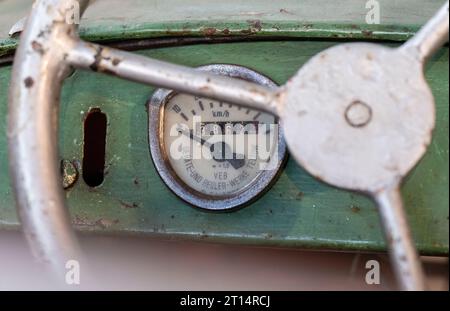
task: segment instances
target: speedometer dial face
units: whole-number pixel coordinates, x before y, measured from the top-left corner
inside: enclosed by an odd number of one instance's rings
[[[159,174],[167,185],[181,198],[198,207],[215,210],[229,209],[243,204],[255,198],[268,187],[277,174],[285,155],[285,145],[276,118],[271,114],[238,105],[176,92],[169,90],[161,89],[156,91],[149,103],[149,135],[152,157]],[[200,69],[245,79],[271,87],[276,85],[267,78],[243,67],[231,65],[209,65]]]
[[[234,105],[178,93],[165,106],[164,112],[163,143],[170,165],[180,179],[188,186],[201,193],[213,196],[222,196],[231,195],[240,191],[251,183],[262,171],[263,162],[271,159],[257,156],[258,138],[258,129],[263,129],[270,135],[270,126],[276,124],[274,116],[269,114]],[[177,155],[177,148],[185,149]],[[248,132],[239,131],[247,126]],[[194,129],[197,124],[197,131]]]

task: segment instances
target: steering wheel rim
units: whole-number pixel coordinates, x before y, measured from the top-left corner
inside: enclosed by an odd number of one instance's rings
[[[65,263],[70,259],[81,260],[80,247],[71,226],[68,210],[60,207],[65,205],[64,193],[61,189],[61,178],[58,165],[58,143],[57,138],[59,98],[63,79],[71,67],[64,62],[66,38],[76,34],[76,24],[67,23],[64,13],[69,9],[79,5],[83,11],[89,1],[59,0],[46,0],[35,2],[21,37],[21,41],[15,55],[9,97],[8,134],[9,165],[18,212],[24,233],[36,258],[50,264],[60,276],[64,271]]]
[[[9,166],[13,191],[16,201],[18,213],[24,233],[35,257],[51,266],[60,277],[65,271],[65,265],[70,260],[82,261],[82,256],[79,244],[72,227],[61,184],[61,179],[58,163],[58,115],[59,99],[62,82],[69,71],[74,67],[116,75],[126,79],[181,91],[188,93],[244,105],[277,114],[276,91],[257,84],[158,61],[81,41],[77,34],[77,25],[69,20],[76,7],[82,15],[88,4],[89,0],[38,0],[34,4],[21,36],[14,60],[9,96],[8,133]],[[117,66],[119,62],[126,58],[132,60],[123,70]]]

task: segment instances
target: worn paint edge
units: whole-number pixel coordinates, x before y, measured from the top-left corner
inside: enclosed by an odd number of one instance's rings
[[[181,22],[177,21],[160,24],[150,23],[130,24],[120,24],[109,27],[100,24],[87,27],[80,27],[80,35],[84,40],[100,42],[135,39],[143,39],[169,37],[220,37],[227,36],[240,38],[245,37],[253,39],[268,37],[280,37],[306,39],[358,40],[391,41],[405,41],[414,35],[421,25],[377,25],[346,23],[342,24],[296,22],[264,22],[257,20],[249,20],[245,22],[226,23],[222,22]],[[19,38],[12,38],[0,39],[0,57],[11,53],[17,48]]]
[[[99,229],[100,225],[75,225],[76,217],[72,217],[72,221],[78,233],[84,235],[109,236],[136,236],[167,240],[184,241],[198,241],[225,244],[242,245],[259,247],[292,248],[309,250],[338,251],[353,251],[373,253],[386,252],[386,245],[384,241],[379,242],[363,240],[330,240],[321,238],[307,237],[297,238],[299,237],[279,237],[267,235],[246,235],[246,236],[231,234],[217,234],[205,232],[184,232],[149,230],[134,231],[134,230],[121,229],[120,232],[114,229],[114,225]],[[431,246],[421,243],[416,243],[416,246],[421,255],[430,256],[448,256],[449,250],[447,245]],[[19,224],[2,224],[1,230],[15,231],[20,230],[20,225]]]

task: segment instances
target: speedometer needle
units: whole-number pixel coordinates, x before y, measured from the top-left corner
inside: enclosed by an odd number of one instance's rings
[[[202,145],[204,145],[209,149],[213,156],[213,159],[218,162],[222,162],[227,161],[235,169],[239,169],[245,165],[245,158],[243,155],[239,155],[239,156],[235,153],[232,154],[232,158],[226,158],[225,155],[229,154],[230,146],[224,142],[220,141],[215,143],[211,143],[205,140],[200,137],[194,135],[192,131],[187,132],[181,129],[178,129],[179,132],[188,137],[192,140],[198,142]],[[217,153],[215,150],[220,143],[221,148]],[[216,155],[219,151],[221,155]]]
[[[210,149],[211,152],[215,161],[220,162],[226,161],[230,163],[233,168],[238,169],[245,165],[245,160],[243,154],[238,157],[239,156],[235,153],[232,154],[232,158],[226,158],[226,155],[229,154],[230,146],[224,142],[219,141],[213,144],[211,144]],[[216,148],[220,145],[221,145],[220,149],[217,151],[221,153],[220,154],[217,158],[216,155],[217,155]]]

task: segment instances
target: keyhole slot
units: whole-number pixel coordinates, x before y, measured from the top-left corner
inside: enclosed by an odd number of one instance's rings
[[[82,175],[86,184],[91,187],[96,187],[102,184],[104,180],[105,154],[106,148],[107,115],[98,108],[91,108],[87,115],[84,122],[84,143],[83,152]]]

